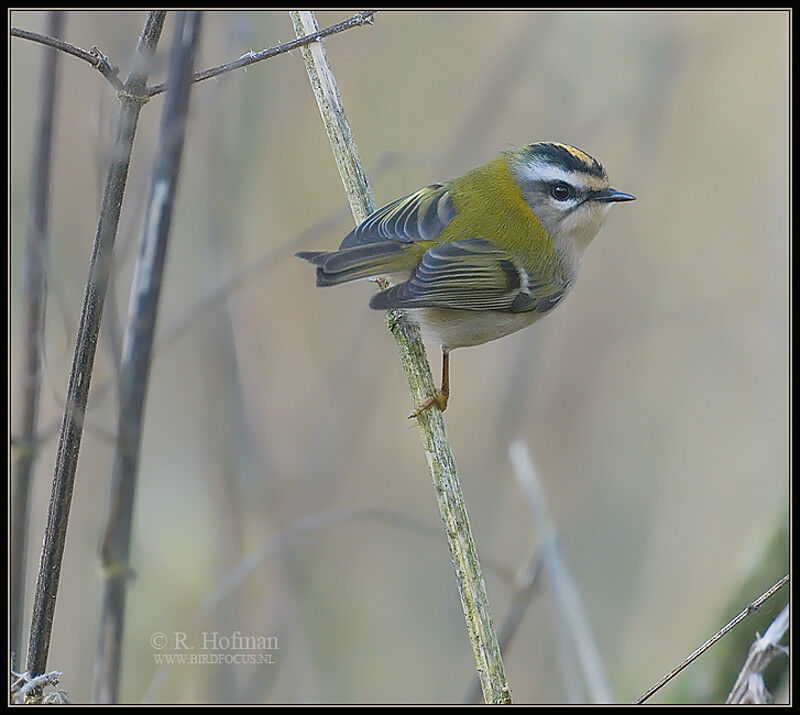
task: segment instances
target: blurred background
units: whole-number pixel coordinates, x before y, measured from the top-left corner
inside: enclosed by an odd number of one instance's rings
[[[579,590],[616,701],[631,702],[788,570],[788,107],[789,20],[787,12],[386,12],[373,25],[334,36],[325,43],[378,205],[481,164],[507,146],[547,139],[576,144],[603,162],[615,187],[637,195],[637,202],[616,207],[584,259],[580,278],[569,298],[547,321],[497,342],[453,353],[447,422],[498,628],[517,597],[512,574],[527,563],[536,542],[532,517],[507,457],[513,439],[526,440],[544,486],[563,551]],[[365,282],[322,292],[294,250],[335,248],[353,223],[299,52],[195,85],[147,400],[127,615],[122,694],[123,702],[459,702],[467,696],[475,668],[419,435],[406,418],[412,405],[393,339],[367,301],[374,287]],[[39,422],[42,441],[34,472],[25,624],[27,629],[61,415],[118,101],[108,83],[84,62],[62,55],[54,144],[44,384]],[[96,549],[105,515],[116,425],[115,344],[124,327],[163,95],[145,105],[137,134],[80,457],[49,662],[76,703],[90,699],[101,584]],[[10,42],[10,341],[12,413],[22,321],[19,307],[41,47],[14,37]],[[534,589],[504,660],[516,702],[560,702],[584,698],[559,656],[564,640],[545,576]],[[286,12],[207,12],[198,70],[295,37]],[[204,633],[274,636],[273,664],[157,666],[152,635],[183,633],[200,649]],[[725,697],[754,637],[786,603],[787,589],[744,624],[728,670],[712,651],[659,693],[654,702],[708,702]],[[64,38],[82,47],[99,46],[126,75],[144,18],[141,12],[69,12]],[[164,81],[174,15],[169,13],[151,83]],[[43,13],[12,12],[11,25],[42,32]],[[345,12],[320,12],[321,28],[350,16]],[[247,557],[252,568],[243,579],[230,576]],[[438,347],[428,346],[435,375],[439,374]],[[769,684],[785,699],[786,683]]]

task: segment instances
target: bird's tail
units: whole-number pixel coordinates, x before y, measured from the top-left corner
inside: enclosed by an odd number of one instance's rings
[[[306,251],[295,253],[296,256],[309,262],[317,267],[316,282],[317,286],[331,286],[363,278],[392,273],[413,267],[416,262],[412,244],[392,241],[382,241],[336,251]]]

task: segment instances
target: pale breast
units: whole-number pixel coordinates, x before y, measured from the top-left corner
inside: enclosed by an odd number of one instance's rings
[[[448,350],[482,344],[500,338],[527,327],[543,316],[543,313],[532,311],[517,313],[494,311],[478,311],[441,308],[417,308],[405,311],[419,324],[425,338],[441,345]]]

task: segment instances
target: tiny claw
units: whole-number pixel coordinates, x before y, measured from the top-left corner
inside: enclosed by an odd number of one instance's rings
[[[449,394],[437,389],[434,395],[429,397],[415,410],[408,417],[410,420],[418,417],[425,411],[429,409],[436,404],[443,413],[446,410]]]

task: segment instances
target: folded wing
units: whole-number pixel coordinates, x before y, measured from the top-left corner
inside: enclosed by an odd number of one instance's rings
[[[431,307],[471,310],[491,310],[507,312],[523,312],[533,310],[544,313],[553,308],[565,294],[567,286],[557,273],[538,277],[516,257],[487,241],[480,239],[465,239],[434,246],[426,252],[408,280],[374,295],[370,301],[370,307],[377,309]]]
[[[410,195],[390,203],[374,212],[357,227],[350,232],[341,243],[339,250],[386,240],[406,242],[434,239],[443,231],[457,213],[447,184],[437,183],[426,187]]]

